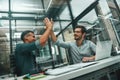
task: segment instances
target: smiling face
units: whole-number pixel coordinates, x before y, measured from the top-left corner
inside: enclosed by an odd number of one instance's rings
[[[85,27],[86,26],[78,25],[75,27],[74,34],[74,39],[78,41],[78,40],[82,40],[83,41],[85,37],[87,31]]]
[[[25,35],[24,40],[25,42],[30,43],[36,40],[35,37],[34,33],[30,32],[29,33]]]
[[[74,31],[74,38],[75,40],[79,40],[82,39],[83,32],[82,34],[81,28],[76,28]]]

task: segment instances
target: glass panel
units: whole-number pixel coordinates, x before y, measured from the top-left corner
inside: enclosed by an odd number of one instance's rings
[[[91,4],[96,0],[79,0],[81,1],[76,0],[72,0],[71,2],[72,10],[74,17],[76,17],[82,12]],[[83,6],[83,4],[84,4],[84,5]]]
[[[44,14],[46,11],[51,12],[48,10],[53,8],[51,7],[54,5],[55,11],[59,11],[57,5],[52,3],[58,2],[56,0],[35,0],[37,1],[31,0],[11,0],[11,11],[13,11],[17,13],[12,13],[12,17],[15,19],[16,17],[16,20],[12,20],[11,27],[12,27],[13,49],[14,51],[16,44],[21,42],[20,37],[21,32],[25,30],[31,30],[35,31],[35,33],[41,34],[40,31],[42,31],[43,27],[43,23],[41,19],[42,19],[48,14]],[[117,38],[120,44],[120,29],[119,31],[120,21],[116,19],[118,18],[116,11],[114,10],[116,9],[111,10],[109,9],[108,4],[106,1],[107,0],[99,0],[99,4],[101,12],[99,13],[98,14],[98,18],[95,11],[95,9],[92,10],[88,13],[81,19],[77,22],[78,24],[86,26],[87,30],[88,28],[87,38],[85,39],[93,40],[91,41],[96,42],[98,39],[99,37],[99,40],[106,40],[110,39],[110,33],[108,33],[110,26],[105,24],[112,24],[113,27],[117,36]],[[2,75],[10,72],[9,61],[10,48],[9,33],[9,20],[8,13],[4,11],[9,11],[9,0],[0,0],[0,12],[1,10],[0,17],[1,21],[0,22],[0,75]],[[67,64],[69,60],[68,53],[67,49],[62,48],[55,45],[50,42],[48,42],[44,48],[38,52],[39,54],[40,60],[39,65],[40,63],[41,67],[45,67],[45,68],[50,66],[51,67],[53,63],[52,64],[52,59],[54,62],[56,67],[62,63],[65,64],[63,63]],[[54,25],[54,31],[56,35],[61,31],[67,26],[67,29],[62,32],[58,37],[59,40],[68,41],[74,41],[74,36],[72,23],[69,27],[68,24],[72,21],[71,18],[70,12],[66,3],[64,4],[65,8],[60,11],[59,15],[55,14],[58,16],[55,18]],[[90,5],[96,0],[79,0],[81,1],[75,0],[70,0],[70,2],[74,19],[81,13]],[[120,4],[120,0],[116,0],[118,4]],[[40,21],[36,19],[40,17]],[[44,5],[43,7],[42,1],[43,1]],[[39,31],[36,32],[36,29],[37,30]]]
[[[102,14],[105,16],[106,16],[110,13],[110,9],[109,8],[106,0],[100,0],[99,2],[101,10],[102,10]]]
[[[63,35],[64,33],[64,37],[65,41],[74,41],[74,37],[72,25],[71,25],[64,31]]]
[[[10,0],[0,0],[0,11],[9,11],[9,5],[8,7],[9,3],[8,1]]]
[[[119,20],[110,18],[109,20],[110,20],[114,29],[117,39],[119,43],[119,47],[120,45],[120,21]]]
[[[119,15],[120,17],[120,11],[119,2],[118,4],[117,0],[109,0],[107,1],[112,14],[113,15],[112,18],[120,20],[118,19],[120,19]]]
[[[8,18],[8,14],[6,13],[0,13],[0,18],[3,19],[1,18],[5,19]]]
[[[78,21],[78,23],[83,23],[84,25],[87,25],[88,24],[88,25],[95,25],[97,21],[98,18],[97,17],[95,10],[94,9],[87,14],[82,19]],[[85,23],[85,24],[84,23]]]
[[[70,17],[70,15],[68,15],[69,13],[68,7],[66,7],[62,13],[60,15],[60,19],[63,20],[71,20]]]
[[[116,0],[118,4],[118,5],[120,9],[120,0]]]

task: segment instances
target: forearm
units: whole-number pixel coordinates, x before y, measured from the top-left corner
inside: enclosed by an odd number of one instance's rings
[[[47,41],[53,27],[52,21],[50,21],[47,17],[46,19],[45,17],[44,22],[46,26],[46,30],[42,36],[41,35],[40,42],[41,46],[44,46],[46,42]]]
[[[90,59],[91,60],[95,60],[95,56],[91,56]]]
[[[53,31],[51,31],[51,38],[53,42],[56,42],[57,40],[57,38]]]
[[[63,41],[57,41],[57,38],[53,31],[51,31],[51,38],[54,43],[59,46],[65,48],[69,48],[70,46],[70,44]]]
[[[42,36],[41,35],[39,42],[40,40],[40,45],[43,46],[44,46],[48,39],[49,35],[51,31],[51,29],[47,29]]]
[[[83,57],[82,60],[84,62],[92,61],[95,60],[95,56],[90,56],[92,57]]]

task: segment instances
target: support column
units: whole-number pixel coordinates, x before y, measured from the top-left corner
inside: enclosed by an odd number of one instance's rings
[[[113,47],[114,49],[117,45],[118,47],[118,42],[116,37],[115,32],[113,28],[113,26],[110,20],[111,19],[105,19],[105,17],[101,8],[99,4],[98,3],[97,7],[96,7],[98,12],[97,12],[99,16],[100,14],[100,20],[102,25],[103,23],[103,28],[104,26],[110,38],[113,42]]]

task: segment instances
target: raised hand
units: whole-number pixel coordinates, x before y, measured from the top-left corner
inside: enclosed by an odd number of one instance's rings
[[[43,22],[45,23],[46,29],[48,29],[52,30],[53,28],[53,21],[48,19],[49,18],[45,18]]]

